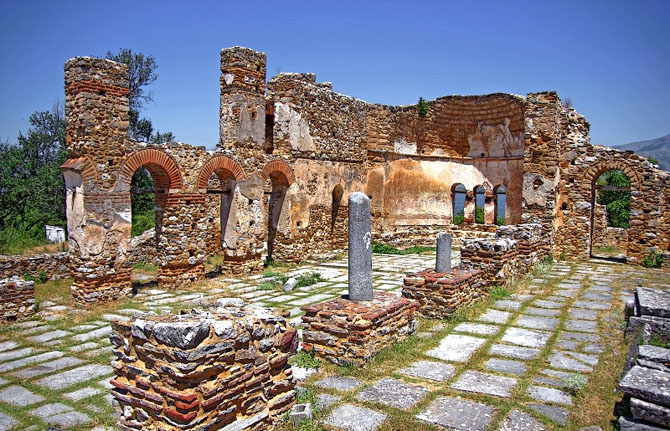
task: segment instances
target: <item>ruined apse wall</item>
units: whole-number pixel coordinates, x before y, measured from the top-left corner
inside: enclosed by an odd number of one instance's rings
[[[334,92],[330,83],[317,83],[314,74],[280,74],[268,82],[266,118],[267,129],[265,153],[283,157],[293,170],[297,185],[287,192],[284,209],[288,214],[279,230],[277,250],[282,259],[298,258],[327,245],[338,249],[346,245],[346,203],[349,192],[362,190],[372,197],[373,224],[376,237],[385,241],[402,244],[420,239],[432,242],[435,231],[453,230],[453,186],[460,183],[469,190],[465,211],[467,224],[457,229],[494,233],[494,187],[504,185],[507,190],[507,217],[510,223],[521,220],[521,177],[523,170],[523,97],[499,94],[471,97],[455,96],[442,98],[432,102],[427,117],[419,117],[415,106],[393,107],[371,104]],[[479,184],[486,188],[486,221],[492,225],[474,225],[474,190]]]

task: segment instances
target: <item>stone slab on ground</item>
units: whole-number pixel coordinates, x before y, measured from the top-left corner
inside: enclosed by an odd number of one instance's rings
[[[566,321],[565,328],[572,331],[590,332],[594,332],[598,329],[595,321],[583,320],[577,320],[571,319]]]
[[[361,381],[357,379],[349,377],[332,376],[328,376],[315,383],[315,385],[323,388],[339,390],[340,391],[347,391],[352,390],[356,388],[361,385]]]
[[[330,416],[326,419],[325,423],[337,428],[349,431],[375,431],[386,420],[386,415],[377,411],[348,404],[344,404],[334,409]]]
[[[572,397],[563,391],[553,388],[548,388],[543,386],[531,385],[526,389],[526,394],[530,397],[538,401],[555,404],[568,405],[573,405]]]
[[[564,369],[579,372],[588,372],[592,371],[592,368],[570,357],[565,353],[559,351],[555,351],[549,358],[548,360],[551,366],[555,368]]]
[[[635,398],[631,398],[630,403],[631,411],[634,417],[645,420],[652,423],[666,426],[670,425],[670,408],[662,406]]]
[[[587,291],[582,296],[584,299],[598,301],[602,301],[607,302],[612,300],[613,299],[612,295],[604,293]]]
[[[636,365],[628,371],[619,384],[619,389],[633,397],[664,406],[670,407],[670,374],[660,371],[638,366]]]
[[[74,411],[70,411],[59,414],[51,416],[45,419],[46,422],[52,425],[57,425],[64,428],[70,428],[82,424],[88,424],[91,420],[89,416],[81,412]]]
[[[517,379],[510,377],[506,377],[483,373],[475,371],[465,371],[456,382],[451,385],[451,388],[469,392],[479,393],[498,396],[506,398],[510,398],[511,391],[517,383]]]
[[[457,332],[471,333],[483,335],[492,335],[498,332],[499,328],[498,326],[478,323],[471,323],[468,322],[457,325],[454,329],[454,331]]]
[[[489,309],[476,320],[483,322],[502,324],[505,324],[511,315],[511,313],[503,311],[493,309]]]
[[[573,302],[573,306],[577,308],[583,308],[593,310],[607,310],[611,308],[611,304],[609,303],[595,301],[580,300]]]
[[[659,426],[642,420],[621,416],[618,421],[619,425],[619,431],[667,431],[668,428]]]
[[[0,431],[9,431],[16,428],[14,427],[20,423],[17,420],[10,416],[4,413],[0,412]]]
[[[568,355],[580,361],[592,366],[596,366],[597,365],[599,360],[597,356],[580,353],[574,352],[566,352],[567,354]]]
[[[542,404],[530,404],[527,406],[543,414],[551,419],[556,422],[562,425],[566,425],[569,415],[569,411],[559,407]]]
[[[0,364],[0,373],[4,373],[10,371],[30,365],[50,360],[61,357],[64,355],[62,352],[56,351],[47,352],[13,361]]]
[[[515,311],[519,310],[521,306],[522,303],[518,301],[508,300],[499,300],[495,302],[494,307],[502,310]]]
[[[34,353],[36,350],[30,347],[14,350],[7,351],[0,353],[0,361],[5,361],[14,359],[27,356]]]
[[[570,313],[570,318],[574,319],[589,320],[597,320],[597,311],[575,308],[570,310],[569,315]]]
[[[546,431],[547,428],[540,422],[527,413],[517,409],[511,411],[502,424],[499,431]]]
[[[111,326],[104,326],[104,327],[97,329],[93,331],[83,333],[75,335],[71,338],[75,341],[79,341],[82,342],[91,340],[92,339],[102,338],[108,336],[112,330]]]
[[[560,310],[549,309],[545,308],[531,307],[527,307],[524,311],[526,314],[543,316],[546,317],[556,317],[560,314]]]
[[[342,397],[328,394],[318,394],[316,398],[316,408],[322,410],[327,408],[331,405],[342,399]]]
[[[637,287],[636,291],[636,295],[641,315],[647,315],[659,317],[670,318],[670,293],[657,289],[653,289],[642,287]]]
[[[3,352],[7,350],[14,349],[20,345],[17,342],[13,341],[2,341],[4,342],[0,342],[0,352]]]
[[[428,389],[420,385],[411,385],[392,378],[385,378],[376,382],[370,386],[360,391],[356,398],[360,401],[370,401],[377,402],[400,409],[407,409],[413,406],[419,401],[428,393]]]
[[[68,393],[64,394],[64,396],[71,400],[76,401],[93,396],[97,395],[103,392],[103,390],[98,388],[89,387],[85,387],[78,390]]]
[[[409,376],[427,379],[437,381],[439,382],[447,380],[453,376],[455,372],[455,368],[453,365],[430,361],[416,361],[406,368],[399,370],[398,372]]]
[[[564,332],[560,334],[559,339],[564,340],[574,340],[582,342],[588,341],[593,342],[600,342],[600,336],[596,334],[591,334],[576,332]]]
[[[420,420],[447,428],[462,431],[487,431],[495,412],[494,408],[485,404],[455,398],[445,397],[440,397],[431,403],[428,408],[416,416]]]
[[[90,364],[43,378],[35,382],[37,385],[55,390],[59,390],[93,378],[113,373],[113,369],[109,366],[94,364]]]
[[[523,315],[517,320],[516,325],[527,328],[542,330],[552,330],[556,328],[559,322],[557,318],[546,317],[527,315]]]
[[[554,301],[544,300],[539,299],[535,301],[534,300],[534,305],[538,306],[538,307],[554,309],[559,309],[563,307],[564,305],[563,303]]]
[[[492,358],[486,362],[485,367],[490,370],[508,374],[521,375],[526,373],[527,369],[526,364],[520,361],[508,360]]]
[[[44,420],[45,419],[50,416],[73,410],[73,408],[64,404],[60,403],[50,403],[39,407],[30,411],[30,414]]]
[[[0,392],[0,401],[17,407],[23,407],[43,401],[44,397],[34,394],[28,390],[20,386],[12,385],[1,391]]]
[[[70,334],[71,333],[63,330],[55,330],[38,335],[29,337],[27,339],[28,341],[38,343],[43,343],[55,339],[59,339]]]
[[[664,363],[669,361],[670,355],[670,349],[660,347],[651,345],[640,345],[638,349],[638,358],[640,359],[647,360],[653,362]]]
[[[501,341],[521,346],[534,348],[543,347],[547,342],[551,336],[550,332],[532,330],[514,327],[509,327],[506,331],[501,340]]]
[[[475,351],[483,345],[486,341],[485,339],[463,335],[450,334],[441,341],[438,347],[427,352],[426,354],[441,360],[457,362],[466,362]]]
[[[489,351],[491,355],[500,356],[510,358],[527,360],[530,359],[535,359],[540,353],[540,349],[521,347],[513,346],[501,344],[495,344],[491,346]]]
[[[30,378],[49,373],[66,368],[81,364],[83,361],[77,358],[71,357],[63,357],[58,359],[17,371],[12,374],[15,376],[21,378]]]

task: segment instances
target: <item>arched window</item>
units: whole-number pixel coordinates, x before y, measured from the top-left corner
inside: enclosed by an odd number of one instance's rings
[[[460,225],[463,223],[466,197],[467,190],[463,184],[457,183],[452,188],[453,215],[453,223],[456,225]]]
[[[337,221],[338,213],[340,209],[343,195],[343,187],[338,184],[334,188],[332,192],[332,196],[331,219],[331,236],[335,231],[335,226]]]
[[[484,217],[485,195],[485,189],[482,185],[478,185],[480,186],[475,187],[474,191],[475,197],[475,223],[481,224],[485,223]]]
[[[504,185],[498,185],[494,188],[495,216],[495,225],[505,225],[506,223],[505,216],[506,218],[506,189]]]

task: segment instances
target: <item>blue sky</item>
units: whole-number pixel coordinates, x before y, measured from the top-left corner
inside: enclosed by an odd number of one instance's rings
[[[69,58],[82,55],[104,56],[106,51],[127,47],[157,58],[159,79],[151,88],[155,100],[142,111],[160,131],[172,131],[181,142],[214,148],[218,139],[219,49],[239,44],[268,53],[268,78],[280,72],[316,72],[318,81],[332,81],[336,91],[371,102],[387,104],[415,104],[419,97],[427,99],[453,94],[517,93],[556,90],[591,122],[592,143],[613,146],[670,134],[670,3],[666,1],[472,1],[370,2],[222,1],[60,1],[0,0],[0,40],[2,91],[0,99],[0,140],[14,142],[19,131],[27,130],[29,114],[37,110],[47,110],[58,99],[63,99],[63,64]]]

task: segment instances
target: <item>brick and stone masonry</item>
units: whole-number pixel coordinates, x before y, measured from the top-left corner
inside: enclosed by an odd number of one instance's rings
[[[70,258],[69,253],[64,252],[58,253],[44,253],[30,256],[16,255],[4,255],[0,256],[0,273],[5,277],[17,276],[22,277],[26,275],[37,277],[43,272],[49,279],[56,279],[67,278],[70,274],[69,262]]]
[[[8,279],[4,279],[0,280],[0,319],[3,321],[13,321],[31,317],[35,312],[35,302],[34,281],[27,281],[15,276]]]
[[[220,307],[212,312],[201,311],[175,315],[154,316],[127,322],[115,321],[110,339],[114,345],[115,360],[111,362],[116,376],[111,380],[113,396],[119,401],[123,412],[118,424],[122,430],[191,430],[232,429],[261,431],[274,429],[274,424],[295,404],[294,381],[287,359],[296,352],[298,344],[297,332],[287,324],[288,313],[280,310],[272,311],[258,307]]]

